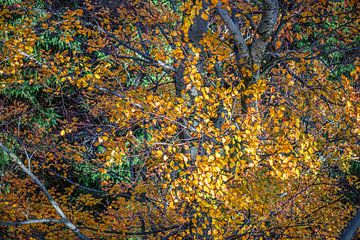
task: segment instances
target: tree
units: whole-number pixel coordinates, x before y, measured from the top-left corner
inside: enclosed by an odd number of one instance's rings
[[[302,238],[325,239],[340,235],[359,205],[358,136],[359,132],[357,82],[360,70],[355,52],[359,49],[357,1],[282,1],[274,0],[252,1],[108,1],[84,0],[65,5],[60,1],[1,2],[0,112],[1,200],[1,232],[4,238],[67,239],[117,239],[121,238],[188,239],[267,239]]]

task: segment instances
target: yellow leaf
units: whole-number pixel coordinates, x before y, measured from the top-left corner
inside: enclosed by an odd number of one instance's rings
[[[154,154],[156,158],[161,158],[163,156],[163,152],[161,150],[157,150]]]
[[[206,21],[208,21],[209,17],[207,14],[203,13],[201,14],[201,18],[205,20]]]
[[[66,132],[64,131],[66,130],[61,130],[60,135],[63,136],[64,136]]]
[[[224,182],[227,182],[228,181],[228,177],[224,175],[222,175],[222,178]]]
[[[94,75],[96,79],[100,79],[100,75],[98,74],[94,74]]]
[[[253,70],[256,71],[261,68],[260,67],[260,66],[256,64],[253,65]]]

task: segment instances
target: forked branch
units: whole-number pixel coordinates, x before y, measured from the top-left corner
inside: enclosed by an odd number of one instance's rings
[[[23,163],[19,157],[9,149],[1,142],[0,143],[0,148],[1,148],[10,156],[11,160],[19,166],[23,172],[27,174],[38,186],[44,193],[55,210],[57,214],[61,217],[61,220],[57,220],[63,222],[66,227],[75,233],[77,237],[78,237],[82,240],[89,240],[90,238],[81,233],[79,229],[71,222],[54,199],[48,191],[44,185],[39,179],[39,178],[32,173]],[[27,224],[34,223],[35,223],[33,219],[32,221],[28,221]],[[4,225],[8,225],[11,223],[4,223]],[[38,220],[38,222],[44,221],[46,220]],[[15,223],[15,225],[20,225],[18,224],[20,223]]]

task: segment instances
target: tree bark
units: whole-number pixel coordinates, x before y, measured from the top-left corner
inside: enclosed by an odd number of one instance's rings
[[[257,31],[258,37],[254,39],[250,47],[250,53],[254,63],[260,65],[261,61],[270,37],[271,36],[278,18],[279,10],[279,5],[278,0],[263,0],[263,11],[262,15]]]
[[[339,239],[340,240],[353,240],[356,235],[360,227],[360,209],[358,209],[357,213],[351,220],[348,224],[346,228],[343,231]]]

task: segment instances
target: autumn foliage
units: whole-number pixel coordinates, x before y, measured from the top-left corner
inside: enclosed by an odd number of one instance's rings
[[[90,0],[66,1],[0,1],[0,239],[325,239],[337,239],[360,206],[359,113],[359,6],[357,1],[288,1],[284,0],[242,1],[219,0],[169,1],[118,1]]]

